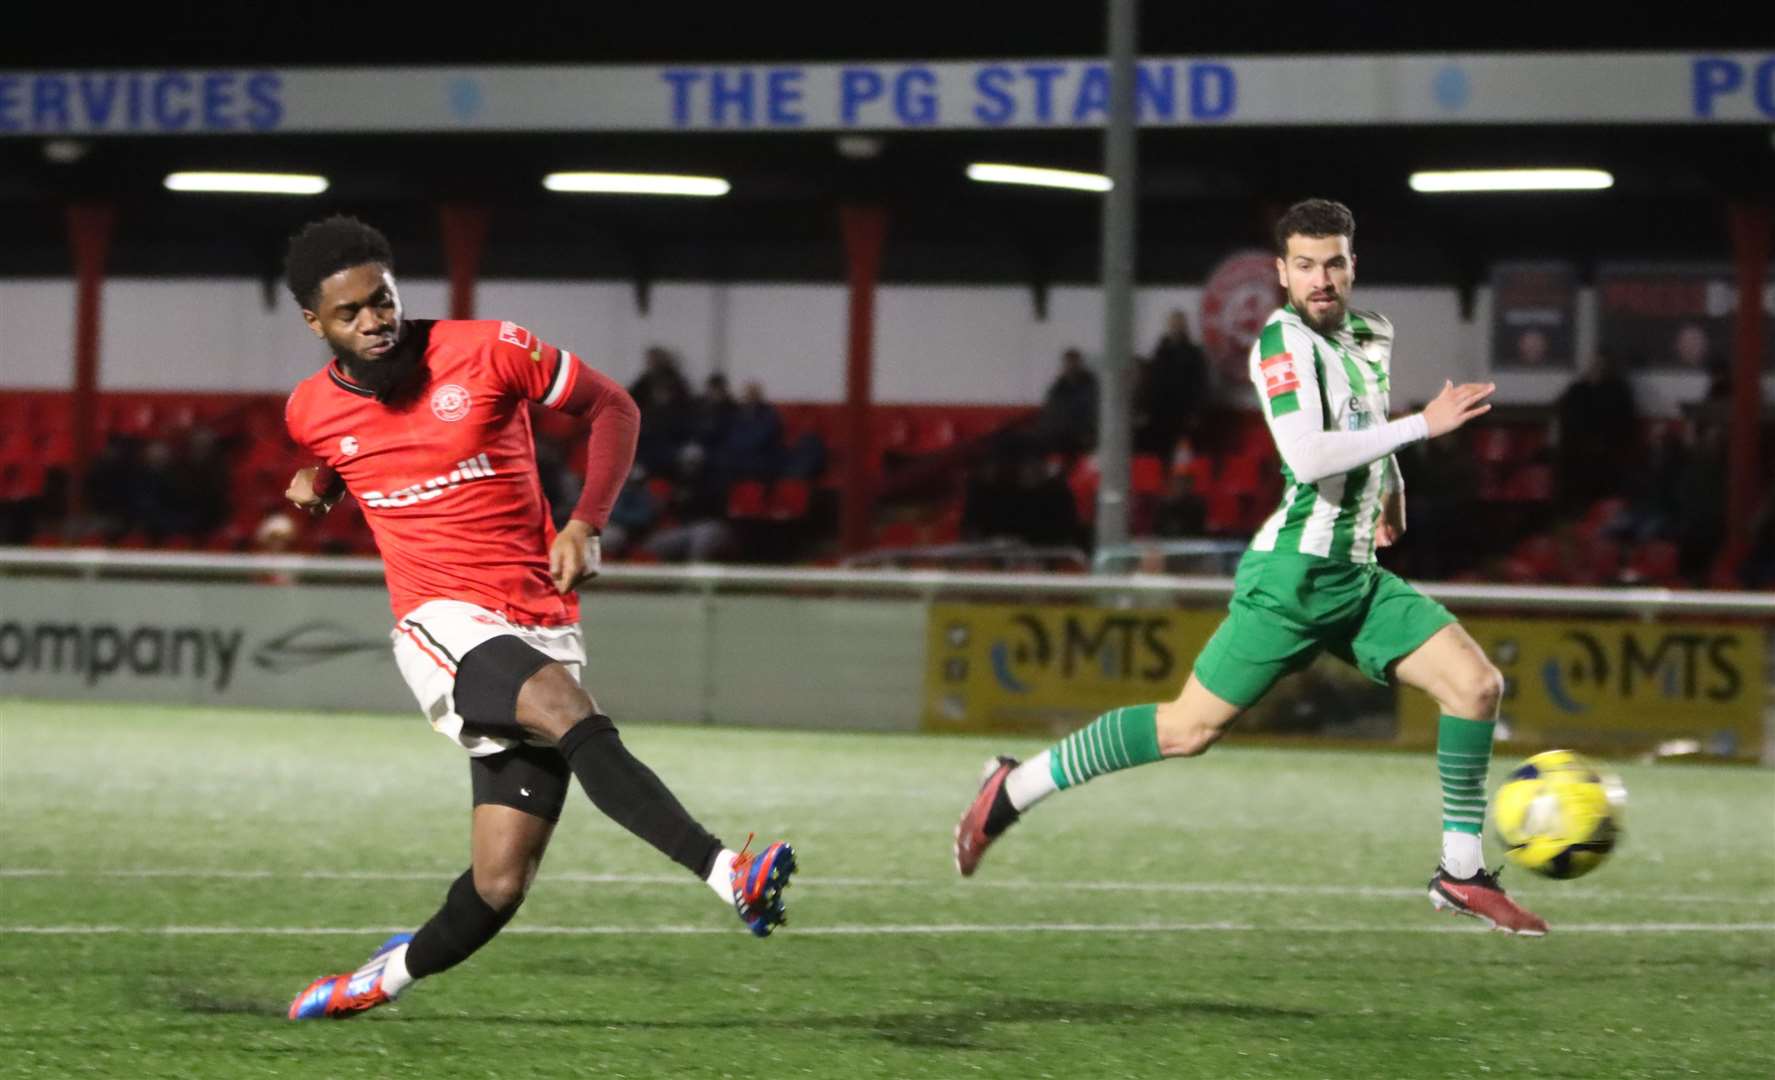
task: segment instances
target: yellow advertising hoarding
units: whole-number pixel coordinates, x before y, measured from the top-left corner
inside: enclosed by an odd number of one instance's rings
[[[1505,675],[1506,687],[1500,718],[1509,743],[1525,749],[1571,747],[1614,756],[1650,751],[1668,739],[1696,739],[1713,756],[1756,759],[1761,751],[1763,716],[1770,693],[1765,681],[1766,631],[1741,624],[1613,620],[1498,619],[1463,619],[1463,624]],[[1436,707],[1424,694],[1400,690],[1400,741],[1410,744],[1433,745]]]
[[[1192,662],[1223,616],[1217,611],[1069,606],[934,604],[927,626],[927,671],[923,724],[925,731],[1056,733],[1069,731],[1117,705],[1173,699],[1187,678]]]
[[[1756,759],[1770,690],[1765,684],[1766,631],[1744,624],[1599,620],[1474,618],[1462,621],[1507,679],[1500,721],[1508,742],[1522,751],[1564,746],[1616,757],[1650,751],[1668,739],[1693,739],[1708,755]],[[922,727],[934,732],[1066,733],[1113,707],[1175,698],[1199,652],[1222,619],[1221,611],[1044,605],[934,604],[927,626],[927,668]],[[1329,696],[1324,673],[1310,672],[1283,680],[1240,726],[1255,736],[1317,733],[1385,739],[1390,729],[1398,745],[1433,747],[1438,708],[1426,694],[1400,687],[1395,704],[1397,727],[1387,722],[1387,696],[1371,703],[1347,686]],[[1270,705],[1286,706],[1288,724],[1266,715]],[[1373,723],[1351,724],[1350,710],[1371,713]]]

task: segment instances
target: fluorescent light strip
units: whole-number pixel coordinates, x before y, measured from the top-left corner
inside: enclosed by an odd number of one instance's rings
[[[1412,173],[1408,182],[1413,190],[1422,193],[1446,193],[1601,190],[1613,187],[1613,175],[1603,170],[1583,168],[1526,168],[1522,169],[1427,171]]]
[[[1105,175],[1049,168],[987,163],[974,163],[967,167],[966,174],[970,179],[981,182],[1015,184],[1095,192],[1108,192],[1113,186],[1113,181]]]
[[[186,192],[305,195],[316,195],[327,191],[330,183],[325,176],[296,174],[238,172],[174,172],[165,177],[164,185],[168,190]]]
[[[543,184],[549,191],[564,193],[611,193],[713,197],[727,194],[731,189],[730,183],[723,178],[679,175],[601,172],[559,172],[546,175]]]

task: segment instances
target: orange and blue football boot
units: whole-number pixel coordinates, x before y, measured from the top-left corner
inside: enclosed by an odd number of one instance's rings
[[[756,937],[768,937],[776,927],[787,923],[782,895],[797,867],[794,849],[786,842],[773,842],[757,855],[748,854],[752,838],[750,834],[745,846],[734,860],[730,874],[734,907],[740,918]]]
[[[392,936],[375,951],[366,963],[355,971],[316,979],[291,1003],[287,1018],[294,1020],[329,1018],[345,1018],[394,1000],[383,990],[383,976],[388,954],[412,941],[413,934],[404,932]]]

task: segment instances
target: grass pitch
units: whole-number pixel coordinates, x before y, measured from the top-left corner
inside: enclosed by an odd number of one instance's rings
[[[701,884],[597,815],[575,792],[533,894],[507,933],[461,968],[417,985],[397,1004],[345,1023],[290,1024],[288,1000],[315,975],[354,967],[388,930],[422,922],[467,861],[468,783],[460,753],[415,718],[0,702],[0,1077],[1017,1077],[1770,1077],[1775,1071],[1775,778],[1767,769],[1622,766],[1630,794],[1625,845],[1591,878],[1562,884],[1507,871],[1506,884],[1555,926],[1545,940],[1512,939],[1432,911],[1422,892],[1438,849],[1438,789],[1429,755],[1229,748],[1100,780],[1047,802],[992,851],[976,880],[960,882],[950,865],[950,832],[988,752],[1038,749],[976,740],[631,727],[624,738],[710,827],[736,847],[749,830],[794,841],[804,869],[788,893],[792,924],[767,941],[752,940]]]

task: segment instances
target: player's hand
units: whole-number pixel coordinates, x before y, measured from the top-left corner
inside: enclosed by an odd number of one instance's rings
[[[298,508],[314,516],[325,514],[338,500],[340,492],[336,489],[330,498],[319,493],[326,480],[320,474],[323,466],[302,468],[294,474],[284,496]]]
[[[1455,430],[1471,420],[1491,410],[1491,405],[1484,401],[1496,390],[1496,383],[1470,383],[1457,386],[1445,380],[1445,387],[1423,411],[1430,437],[1435,438]]]
[[[1375,544],[1376,548],[1387,548],[1399,541],[1405,531],[1404,506],[1402,494],[1390,494],[1383,497],[1382,514],[1376,525]]]
[[[599,537],[596,531],[582,521],[572,520],[558,533],[550,552],[550,574],[558,593],[566,594],[579,584],[597,576],[600,570],[601,552]]]

